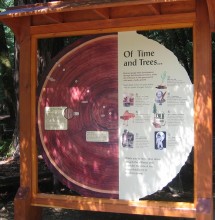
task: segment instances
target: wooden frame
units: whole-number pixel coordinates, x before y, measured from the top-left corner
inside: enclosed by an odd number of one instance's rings
[[[195,2],[195,7],[183,7],[182,12],[172,12],[169,14],[159,14],[167,9],[161,5],[166,4],[164,0],[157,1],[153,0],[141,1],[135,1],[116,1],[116,4],[112,3],[90,5],[88,8],[83,6],[78,8],[79,12],[86,10],[95,11],[98,16],[105,19],[94,19],[82,21],[74,20],[64,23],[61,14],[49,10],[50,5],[45,5],[46,9],[44,15],[46,19],[44,23],[38,24],[37,14],[30,12],[18,15],[14,13],[8,13],[0,14],[0,20],[12,28],[16,36],[20,46],[20,137],[20,186],[15,199],[15,219],[41,219],[41,207],[58,207],[83,210],[128,213],[132,214],[166,216],[193,218],[200,220],[213,220],[212,173],[212,87],[211,30],[214,30],[214,21],[211,12],[214,8],[213,2],[202,0],[179,0],[173,1],[169,0],[168,2],[180,2],[178,8],[189,2],[191,6]],[[142,201],[138,202],[95,198],[87,198],[72,196],[63,196],[38,193],[38,188],[37,184],[38,180],[36,137],[36,94],[37,60],[36,56],[38,39],[64,36],[106,33],[118,31],[178,28],[192,27],[194,39],[194,87],[195,125],[194,176],[195,180],[194,187],[194,203],[178,202]],[[111,7],[113,8],[112,13],[119,7],[132,7],[146,5],[152,15],[142,15],[140,11],[138,16],[129,16],[109,18],[109,12]],[[63,16],[70,17],[68,13],[74,9],[65,9]],[[66,5],[67,1],[61,3]],[[51,19],[52,23],[48,23]]]

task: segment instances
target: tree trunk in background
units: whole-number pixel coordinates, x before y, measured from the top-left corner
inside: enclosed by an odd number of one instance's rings
[[[7,45],[6,38],[3,25],[1,23],[0,26],[0,68],[3,80],[5,92],[5,103],[8,107],[9,111],[9,113],[12,119],[15,119],[15,106],[14,102],[15,98],[13,87],[12,67],[9,57],[9,53]]]
[[[38,45],[38,80],[39,84],[41,81],[45,76],[44,77],[44,72],[46,68],[49,64],[52,58],[63,48],[64,48],[64,39],[62,38],[51,38],[49,39],[43,39],[39,40]]]
[[[13,142],[13,146],[17,146],[15,147],[15,151],[13,155],[15,157],[19,156],[19,46],[15,40],[14,47],[14,81],[14,89],[16,97],[16,105],[17,115],[15,124],[14,135]]]

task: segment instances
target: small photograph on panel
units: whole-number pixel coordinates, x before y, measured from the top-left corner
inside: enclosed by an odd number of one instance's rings
[[[166,148],[166,132],[164,131],[156,131],[154,136],[155,138],[155,149],[158,150],[162,150]]]
[[[124,131],[122,135],[122,146],[124,147],[133,148],[134,140],[134,134],[126,129],[124,129]]]

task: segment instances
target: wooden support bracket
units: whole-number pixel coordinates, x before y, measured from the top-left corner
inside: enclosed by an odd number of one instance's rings
[[[14,219],[17,220],[30,220],[28,219],[34,220],[38,220],[42,219],[42,208],[40,207],[31,206],[31,197],[29,188],[20,187],[18,190],[14,200]]]

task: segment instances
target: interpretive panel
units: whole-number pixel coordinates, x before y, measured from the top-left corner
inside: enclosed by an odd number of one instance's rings
[[[38,143],[42,145],[43,155],[48,166],[62,182],[80,194],[86,196],[113,198],[129,200],[138,200],[161,189],[176,176],[187,159],[193,145],[193,87],[188,75],[173,53],[160,44],[141,35],[136,32],[121,32],[117,34],[90,36],[81,38],[61,52],[53,61],[53,65],[48,69],[46,76],[39,91],[38,112]]]
[[[141,35],[134,32],[118,33],[118,64],[119,68],[118,75],[119,115],[119,198],[137,200],[147,195],[149,195],[161,189],[171,181],[177,174],[187,159],[193,145],[194,136],[193,131],[193,86],[187,73],[173,53],[160,44]]]

